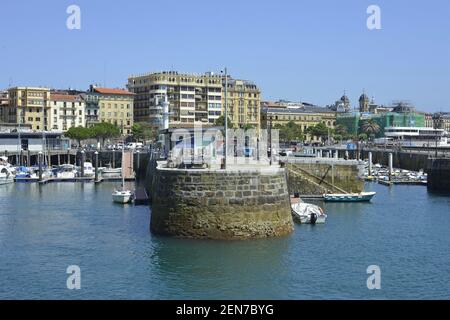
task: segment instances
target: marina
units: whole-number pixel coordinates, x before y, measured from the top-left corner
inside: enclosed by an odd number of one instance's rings
[[[245,299],[449,299],[450,272],[448,266],[450,241],[447,235],[450,228],[450,198],[431,194],[421,186],[398,186],[387,188],[371,182],[366,185],[366,190],[378,192],[371,203],[326,203],[320,200],[307,201],[322,206],[328,217],[325,225],[295,224],[293,233],[286,237],[238,242],[176,239],[157,235],[149,232],[151,212],[147,206],[118,205],[111,202],[111,193],[118,184],[107,182],[101,184],[67,183],[54,183],[43,186],[36,184],[11,184],[0,186],[0,224],[1,262],[0,299],[232,299],[238,296]],[[372,264],[379,265],[383,273],[383,290],[371,291],[366,288],[366,267]],[[66,267],[75,263],[82,269],[82,290],[68,291],[66,287]]]

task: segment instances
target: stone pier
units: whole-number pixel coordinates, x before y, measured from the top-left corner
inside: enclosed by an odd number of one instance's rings
[[[184,238],[233,240],[285,236],[293,231],[293,224],[285,172],[282,168],[269,167],[257,169],[230,168],[226,170],[191,169],[177,169],[165,168],[164,163],[159,163],[152,174],[150,191],[152,200],[151,229],[155,234],[166,235]]]

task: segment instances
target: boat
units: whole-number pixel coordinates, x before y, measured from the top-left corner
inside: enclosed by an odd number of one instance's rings
[[[61,165],[58,169],[56,175],[57,178],[66,179],[74,179],[77,175],[77,171],[75,166],[70,164],[64,164],[66,165]]]
[[[327,216],[319,206],[312,204],[302,202],[298,202],[291,205],[292,213],[296,220],[303,224],[321,224],[325,223]]]
[[[133,194],[132,191],[125,188],[125,179],[123,170],[120,168],[121,175],[122,179],[120,188],[114,190],[112,194],[112,196],[113,202],[117,203],[124,204],[131,202],[133,198]],[[124,151],[122,148],[122,166],[124,162]]]
[[[8,184],[14,182],[14,178],[15,170],[8,162],[8,158],[4,156],[0,157],[0,185]]]
[[[371,199],[375,196],[376,192],[362,192],[360,193],[338,194],[324,194],[323,197],[325,201],[330,202],[365,202],[371,201]]]
[[[95,169],[93,168],[93,164],[90,162],[84,162],[84,167],[83,165],[84,171],[84,177],[94,177],[95,175]]]

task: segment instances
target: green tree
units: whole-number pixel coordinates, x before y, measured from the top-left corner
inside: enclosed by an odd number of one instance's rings
[[[119,137],[121,133],[119,128],[116,126],[110,123],[106,122],[103,122],[96,124],[90,128],[90,129],[92,133],[92,137],[97,139],[97,141],[102,141],[102,145],[104,145],[105,139],[116,138],[114,137]]]
[[[79,146],[81,145],[81,141],[91,138],[92,134],[90,128],[87,128],[79,126],[80,127],[71,127],[65,134],[65,136],[69,138],[77,141]]]
[[[380,132],[381,128],[379,124],[373,119],[368,119],[363,122],[361,126],[361,132],[365,134],[370,136],[375,135]]]
[[[133,138],[137,141],[142,141],[144,142],[149,140],[153,140],[156,136],[156,132],[154,128],[149,124],[144,122],[139,122],[141,123],[135,123],[132,127],[131,131],[132,131]]]
[[[279,124],[275,124],[274,129],[279,129],[279,139],[284,142],[299,141],[305,140],[304,139],[304,135],[301,129],[301,126],[297,124],[293,121],[289,121],[289,122],[283,125]]]
[[[320,123],[319,123],[314,126],[308,128],[306,132],[312,136],[314,136],[319,137],[322,141],[326,139],[327,138],[329,133],[329,128],[324,124],[326,123],[322,122]]]
[[[361,141],[367,141],[368,139],[368,135],[366,133],[362,133],[358,135],[358,139]]]
[[[214,124],[215,126],[219,126],[224,127],[225,125],[224,116],[222,115],[215,120]],[[227,123],[228,129],[233,129],[234,127],[234,125],[229,117],[228,116]]]

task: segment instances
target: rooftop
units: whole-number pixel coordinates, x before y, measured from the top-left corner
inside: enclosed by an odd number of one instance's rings
[[[135,94],[131,92],[123,89],[104,88],[101,87],[93,87],[93,91],[99,93],[103,94],[122,95],[129,95],[131,96]]]

